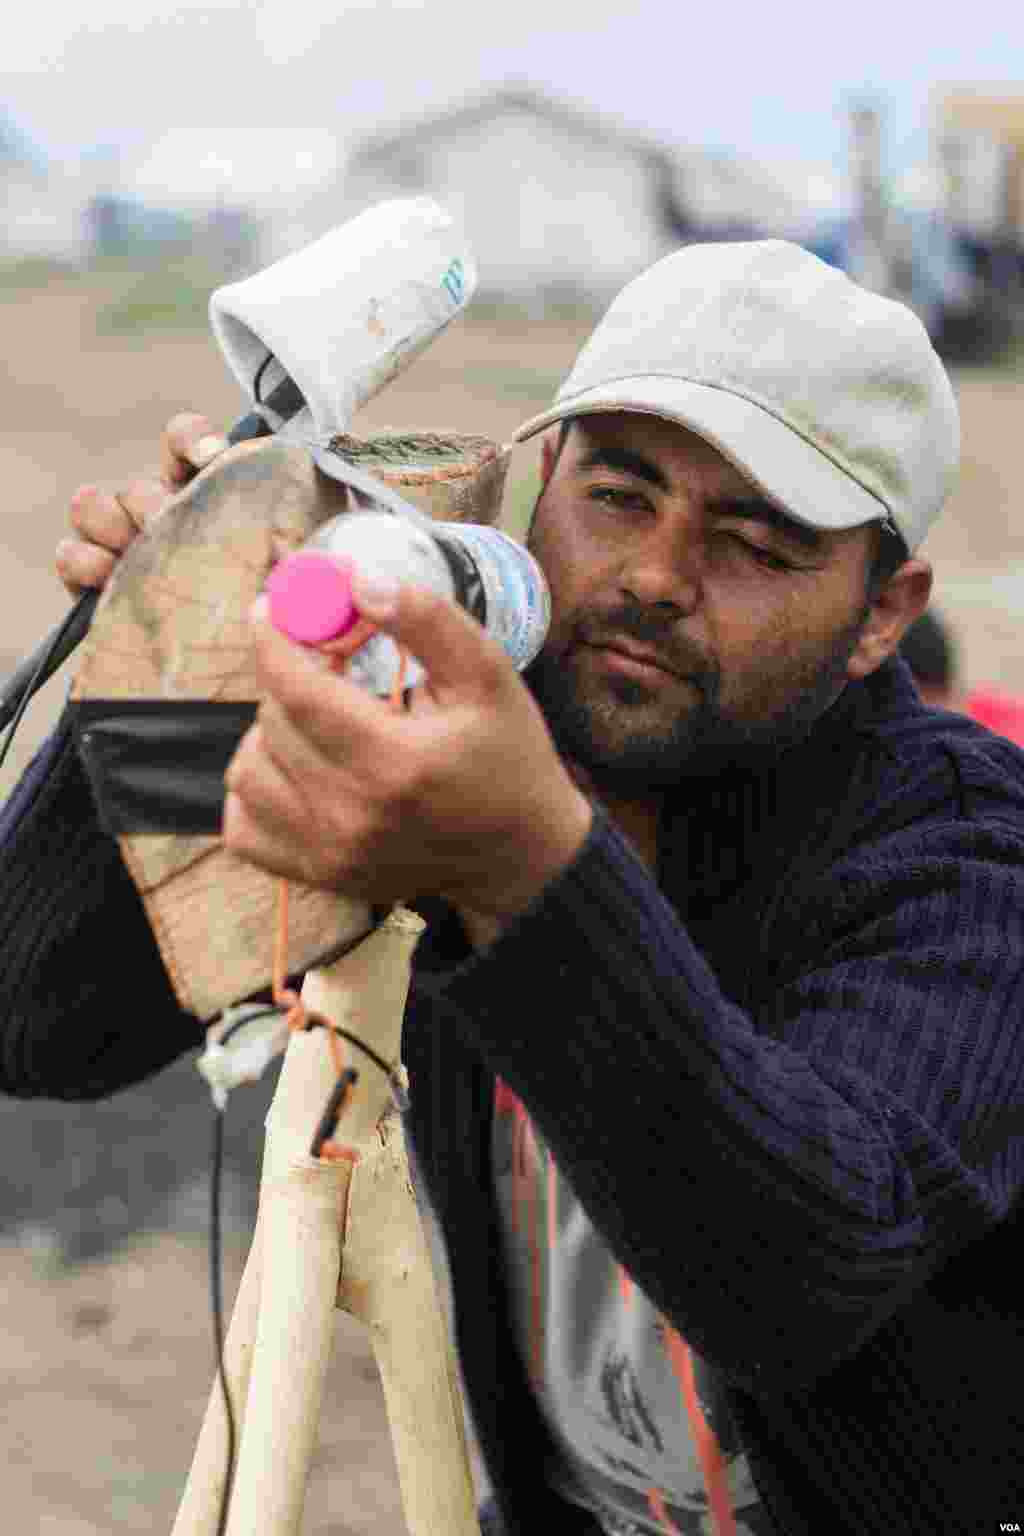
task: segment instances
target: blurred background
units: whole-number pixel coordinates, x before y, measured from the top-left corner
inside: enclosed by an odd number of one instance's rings
[[[950,508],[926,547],[936,566],[935,605],[955,646],[959,689],[1024,694],[1024,21],[1011,0],[962,10],[866,1],[844,14],[795,0],[770,8],[684,8],[667,3],[519,3],[511,12],[446,0],[342,0],[277,7],[231,0],[94,0],[87,13],[53,0],[7,24],[0,66],[0,677],[61,617],[67,604],[51,568],[72,491],[83,482],[119,483],[154,466],[158,434],[173,411],[192,406],[229,425],[245,406],[207,329],[207,298],[216,285],[264,266],[383,198],[429,192],[463,220],[479,262],[481,290],[467,313],[357,420],[354,427],[453,428],[503,438],[549,400],[596,317],[623,282],[682,242],[765,236],[790,238],[917,311],[951,370],[964,419],[963,472]],[[206,1266],[210,1099],[190,1059],[140,1088],[93,1106],[0,1102],[0,1449],[13,1528],[80,1536],[170,1528],[212,1373]],[[375,1369],[364,1339],[343,1320],[306,1515],[309,1532],[397,1536],[403,1527]],[[224,1199],[230,1291],[249,1237],[271,1079],[231,1100]],[[0,777],[0,802],[59,712],[67,679],[57,678],[34,703]],[[514,457],[504,521],[521,528],[536,489],[535,451]],[[125,1028],[146,1027],[126,997]]]

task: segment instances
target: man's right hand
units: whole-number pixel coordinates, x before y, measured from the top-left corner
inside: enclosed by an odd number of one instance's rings
[[[55,554],[56,571],[65,588],[75,598],[88,588],[103,588],[121,555],[141,530],[192,477],[228,446],[225,438],[215,432],[208,419],[195,413],[181,413],[170,420],[161,436],[159,477],[134,480],[126,489],[109,492],[93,485],[80,485],[71,498],[69,518],[73,533],[59,542]]]

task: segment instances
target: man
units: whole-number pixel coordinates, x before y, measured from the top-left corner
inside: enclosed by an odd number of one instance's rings
[[[402,715],[315,668],[256,614],[253,640],[268,698],[227,773],[227,845],[269,870],[381,900],[416,897],[430,921],[417,951],[404,1040],[417,1157],[448,1246],[464,1379],[503,1528],[511,1533],[692,1532],[735,1528],[780,1536],[994,1530],[1024,1509],[1017,1255],[1023,1158],[1024,760],[962,719],[924,711],[896,648],[929,596],[931,571],[914,553],[941,505],[956,463],[957,414],[948,380],[915,318],[789,244],[756,242],[682,249],[629,284],[597,328],[553,406],[518,434],[543,432],[543,484],[529,540],[552,585],[554,624],[526,687],[466,615],[420,591],[387,590],[362,572],[361,606],[424,661],[429,679]],[[55,747],[21,786],[2,842],[6,1091],[82,1095],[109,1092],[200,1042],[200,1025],[177,1010],[135,892],[98,825],[71,749]],[[68,584],[98,580],[130,532],[113,503],[90,491],[75,513],[83,535],[60,556]],[[127,1031],[103,1004],[129,993],[147,1026]],[[97,976],[97,947],[117,937],[116,971]],[[727,1464],[724,1479],[708,1451],[708,1425]]]

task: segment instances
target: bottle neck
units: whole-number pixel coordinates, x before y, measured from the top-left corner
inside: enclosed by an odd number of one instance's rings
[[[484,583],[476,562],[457,536],[444,535],[432,530],[433,537],[445,560],[451,574],[454,600],[485,628],[487,621],[487,601]]]

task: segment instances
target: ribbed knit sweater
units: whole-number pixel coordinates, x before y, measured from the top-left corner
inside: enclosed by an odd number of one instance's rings
[[[1021,1197],[1024,1158],[1024,754],[963,718],[924,710],[900,661],[843,693],[801,746],[679,784],[663,817],[657,882],[600,812],[581,854],[486,951],[472,954],[453,914],[436,914],[417,950],[403,1049],[412,1084],[411,1127],[420,1167],[448,1243],[462,1368],[478,1437],[509,1533],[595,1536],[594,1518],[550,1494],[542,1474],[552,1450],[514,1347],[489,1158],[494,1075],[520,1096],[615,1258],[727,1384],[761,1497],[781,1536],[978,1533],[1024,1517],[1024,1346]],[[0,825],[1,1085],[5,1092],[81,1098],[114,1090],[199,1042],[201,1026],[178,1012],[137,897],[94,817],[72,752],[54,745]],[[126,985],[138,996],[125,1029]]]

